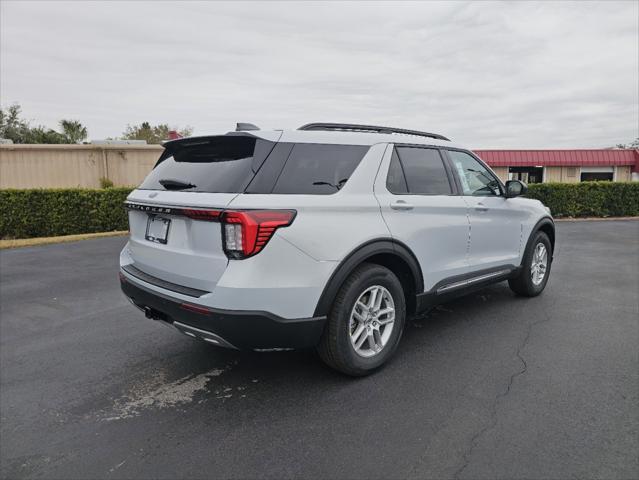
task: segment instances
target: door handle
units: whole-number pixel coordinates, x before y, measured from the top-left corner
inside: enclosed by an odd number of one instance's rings
[[[403,200],[397,200],[397,201],[393,203],[390,205],[391,209],[396,210],[411,210],[415,207],[411,204],[410,204]]]
[[[478,202],[474,207],[476,211],[484,212],[489,210],[489,208],[483,204],[484,203]]]

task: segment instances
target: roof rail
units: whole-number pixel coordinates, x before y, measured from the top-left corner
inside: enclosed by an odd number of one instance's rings
[[[298,128],[298,130],[303,130],[307,131],[312,130],[337,131],[364,132],[369,132],[393,134],[405,134],[433,138],[441,140],[450,141],[447,137],[439,134],[389,127],[366,125],[351,124],[331,123],[309,123]]]

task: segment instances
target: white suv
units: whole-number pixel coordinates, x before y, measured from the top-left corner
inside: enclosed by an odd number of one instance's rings
[[[521,197],[527,187],[519,181],[502,182],[475,154],[437,134],[373,126],[317,123],[288,131],[262,131],[250,124],[238,124],[237,130],[223,135],[185,138],[166,142],[165,150],[150,174],[127,199],[131,238],[121,253],[121,284],[125,295],[150,318],[169,323],[187,335],[220,346],[258,351],[316,347],[325,363],[349,375],[364,375],[381,366],[396,351],[407,317],[424,311],[435,304],[490,283],[507,280],[514,293],[532,297],[542,292],[549,277],[555,237],[554,223],[547,208],[538,201]]]

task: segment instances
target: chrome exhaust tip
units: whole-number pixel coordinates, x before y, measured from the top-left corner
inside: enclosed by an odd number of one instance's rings
[[[182,333],[193,338],[203,341],[210,344],[226,348],[237,349],[236,347],[218,335],[213,333],[184,324],[180,322],[175,321],[171,324]]]

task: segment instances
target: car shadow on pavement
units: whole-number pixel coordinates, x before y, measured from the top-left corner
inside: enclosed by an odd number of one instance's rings
[[[506,322],[518,308],[518,301],[506,286],[497,285],[438,306],[426,313],[408,320],[404,335],[394,359],[384,368],[370,376],[355,379],[334,371],[323,364],[314,350],[271,352],[243,352],[218,348],[171,332],[175,337],[169,336],[158,352],[142,354],[145,358],[125,367],[131,374],[122,377],[122,382],[112,381],[104,383],[116,385],[117,390],[109,392],[101,406],[101,417],[106,420],[122,420],[154,411],[163,411],[174,408],[185,409],[215,402],[222,404],[232,403],[240,409],[243,401],[249,405],[255,400],[270,401],[287,392],[287,398],[296,398],[301,401],[326,397],[345,388],[351,389],[356,385],[363,387],[381,382],[391,375],[401,375],[404,368],[412,369],[411,362],[423,362],[424,355],[428,356],[429,349],[455,348],[456,338],[475,334],[477,322]]]

